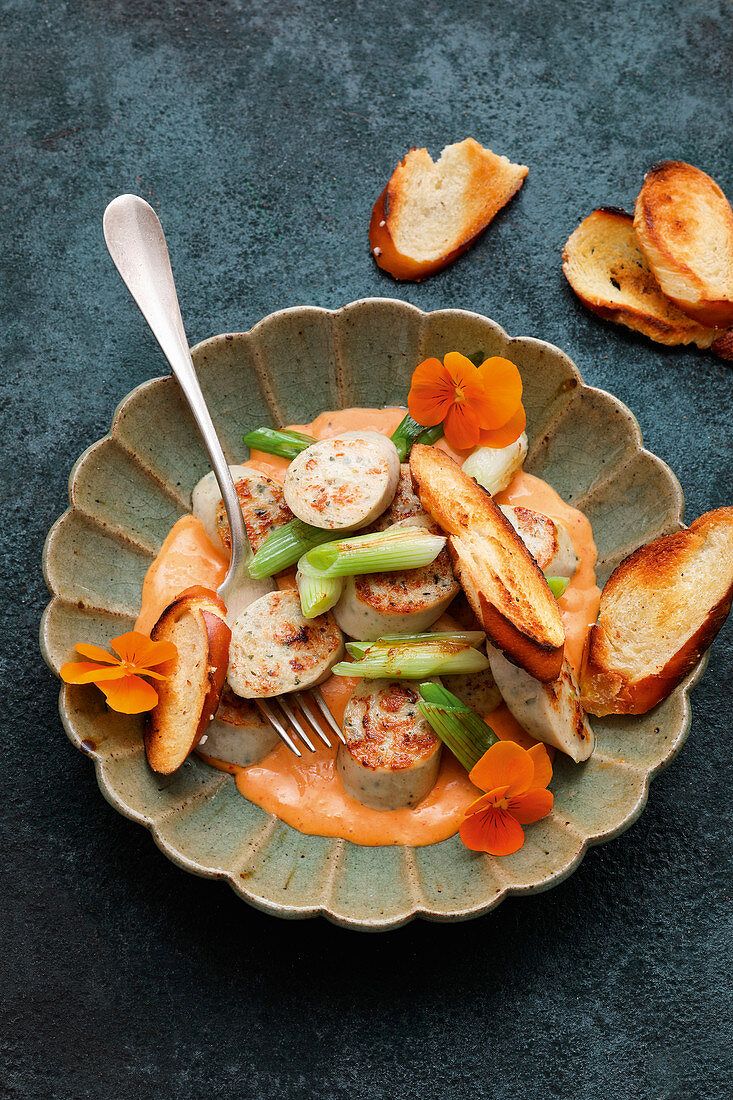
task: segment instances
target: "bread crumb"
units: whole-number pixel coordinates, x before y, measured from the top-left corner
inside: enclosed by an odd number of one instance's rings
[[[382,250],[379,246],[375,246],[373,249],[373,253],[375,256],[379,256],[382,254]]]
[[[380,227],[385,227],[386,225],[386,219],[385,221],[384,219],[380,221],[379,226]]]

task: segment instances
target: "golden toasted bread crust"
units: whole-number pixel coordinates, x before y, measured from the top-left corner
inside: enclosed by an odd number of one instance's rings
[[[663,292],[684,312],[703,325],[725,328],[733,324],[733,209],[718,184],[702,170],[681,161],[664,161],[654,166],[647,174],[635,205],[634,225],[640,245]]]
[[[587,308],[602,317],[644,334],[656,342],[671,346],[694,344],[701,348],[709,348],[716,339],[716,331],[692,320],[664,295],[641,249],[634,230],[634,220],[630,214],[613,207],[601,207],[584,219],[565,244],[563,251],[563,271],[574,292]]]
[[[657,539],[635,551],[618,566],[607,582],[602,594],[598,620],[592,629],[587,642],[581,679],[582,700],[586,710],[595,715],[633,713],[645,713],[667,696],[695,666],[710,645],[729,613],[733,596],[733,507],[724,507],[700,516],[688,529]],[[668,639],[655,636],[657,622],[679,617],[673,637],[674,649]],[[698,577],[693,597],[683,587],[684,577]],[[718,535],[716,549],[711,554],[710,545]]]
[[[160,774],[170,774],[178,768],[196,746],[217,709],[227,670],[231,632],[225,620],[225,606],[215,592],[196,585],[187,590],[166,608],[151,631],[151,638],[155,640],[173,640],[177,635],[177,628],[185,618],[189,618],[192,647],[178,646],[178,657],[160,668],[169,678],[156,683],[159,703],[145,718],[144,736],[146,755],[151,768]],[[183,707],[183,685],[190,689]]]
[[[448,547],[455,572],[476,615],[494,644],[513,661],[539,680],[550,681],[559,675],[563,661],[564,631],[558,607],[542,573],[520,537],[486,491],[479,487],[443,450],[416,444],[412,450],[410,464],[413,477],[422,505],[448,535]]]
[[[387,185],[375,203],[370,220],[369,235],[370,247],[378,265],[399,280],[420,281],[441,270],[461,255],[485,229],[498,212],[520,189],[528,172],[527,166],[512,164],[507,158],[496,155],[471,138],[444,149],[439,161],[434,164],[426,149],[411,149],[395,169]],[[418,173],[438,173],[446,155],[460,161],[464,182],[460,195],[454,197],[451,208],[445,215],[453,217],[449,240],[437,253],[428,258],[412,255],[400,242],[404,239],[403,226],[408,219],[419,218],[412,185]]]

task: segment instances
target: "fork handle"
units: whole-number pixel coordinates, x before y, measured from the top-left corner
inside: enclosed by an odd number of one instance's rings
[[[220,489],[230,525],[232,548],[231,575],[236,574],[252,554],[232,477],[197,378],[183,324],[163,228],[153,208],[139,196],[126,194],[117,197],[107,206],[103,221],[104,236],[110,254],[119,273],[147,322],[184,394],[200,432]]]

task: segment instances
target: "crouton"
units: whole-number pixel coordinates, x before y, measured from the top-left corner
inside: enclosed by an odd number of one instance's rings
[[[649,265],[664,294],[683,311],[702,325],[726,328],[733,325],[733,209],[718,184],[704,172],[694,166],[678,161],[665,161],[654,166],[647,174],[635,205],[634,228]]]
[[[456,576],[463,588],[470,604],[490,639],[513,662],[544,683],[556,679],[562,668],[565,634],[557,604],[542,573],[521,538],[487,492],[478,485],[442,450],[415,444],[411,453],[410,468],[423,507],[448,535],[448,546]]]
[[[438,161],[434,162],[425,148],[411,150],[398,165],[373,209],[369,230],[370,247],[378,265],[398,280],[421,281],[445,267],[469,247],[521,187],[528,172],[527,166],[513,164],[505,157],[496,155],[471,138],[444,148]]]
[[[665,698],[694,667],[711,644],[729,612],[733,595],[733,507],[723,507],[700,516],[689,528],[655,540],[635,551],[615,569],[602,591],[598,620],[589,634],[580,681],[584,709],[595,715],[645,713]]]

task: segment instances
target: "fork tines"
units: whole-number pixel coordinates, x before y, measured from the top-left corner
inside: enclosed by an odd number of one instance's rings
[[[319,719],[319,712],[323,717],[332,731],[342,743],[346,744],[344,735],[330,711],[319,690],[315,688],[306,692],[266,699],[256,699],[255,701],[261,713],[278,734],[281,739],[296,756],[301,757],[302,753],[287,729],[292,729],[311,752],[315,752],[315,746],[310,738],[313,733],[328,747],[332,747],[331,742],[321,726]],[[305,705],[306,699],[314,706],[315,712]],[[297,704],[298,710],[292,704]]]

